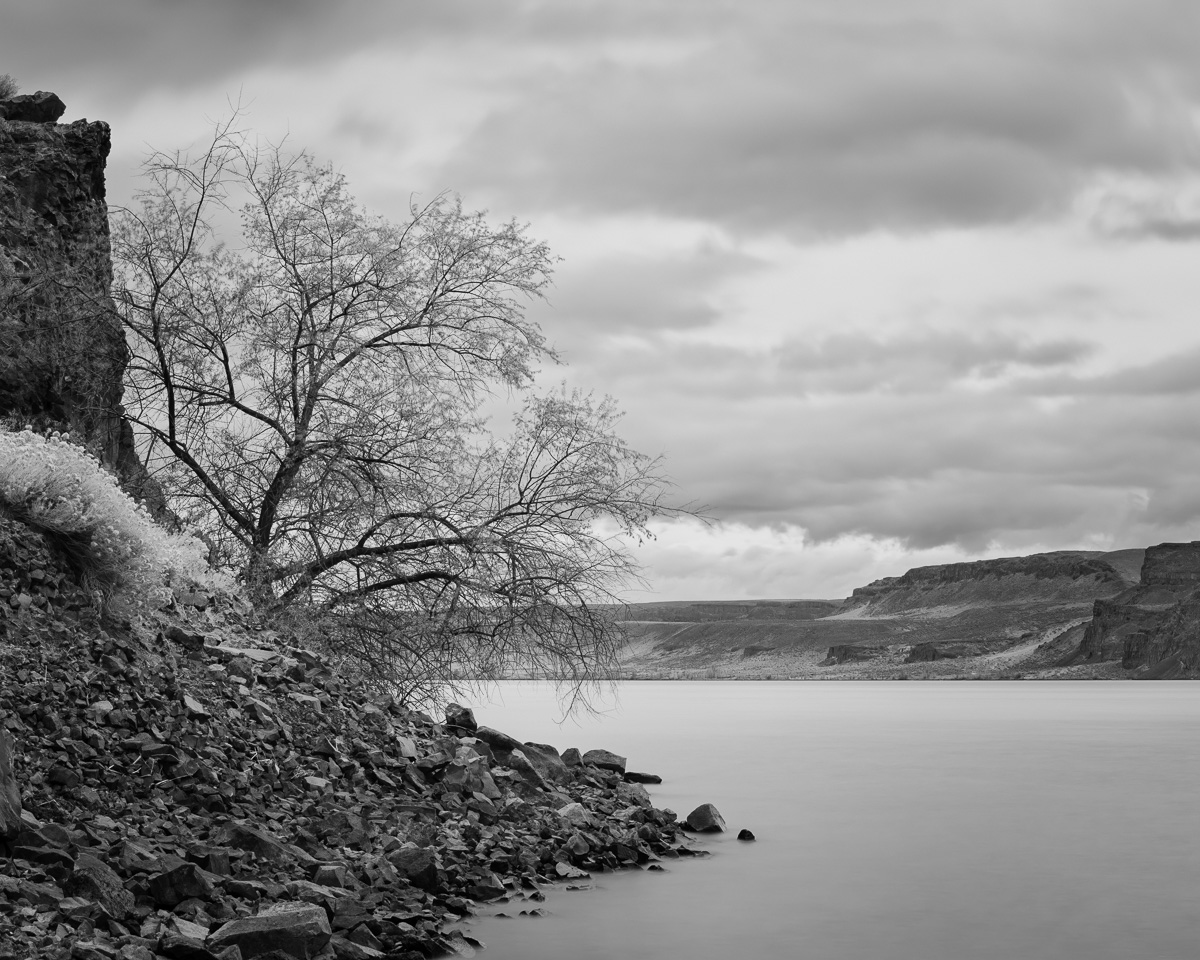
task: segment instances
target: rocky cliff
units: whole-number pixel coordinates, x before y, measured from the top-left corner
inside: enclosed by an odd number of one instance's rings
[[[1102,553],[1057,552],[1034,555],[913,568],[901,576],[884,578],[854,590],[846,605],[874,615],[931,607],[1003,602],[1053,601],[1064,602],[1088,602],[1099,596],[1112,596],[1130,585],[1129,580]]]
[[[1193,619],[1190,612],[1193,594],[1200,588],[1200,540],[1188,543],[1164,543],[1147,548],[1141,571],[1141,583],[1111,598],[1095,600],[1092,621],[1086,627],[1079,649],[1070,658],[1071,662],[1120,660],[1127,669],[1153,665],[1170,656],[1184,655],[1189,661],[1196,658],[1185,653],[1186,623]]]
[[[56,123],[66,107],[54,94],[41,92],[0,101],[0,413],[42,425],[65,428],[81,439],[127,482],[140,477],[129,426],[122,420],[122,379],[127,359],[124,337],[110,295],[112,272],[104,174],[111,132],[104,122]]]

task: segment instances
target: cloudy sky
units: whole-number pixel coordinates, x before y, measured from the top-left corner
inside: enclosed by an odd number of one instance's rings
[[[15,75],[24,90],[54,89],[68,105],[66,119],[106,119],[113,127],[109,201],[127,202],[144,152],[194,142],[240,97],[250,125],[334,163],[369,209],[400,219],[411,196],[457,191],[469,206],[525,222],[563,258],[548,302],[533,311],[569,364],[544,375],[619,398],[627,437],[643,452],[664,454],[680,498],[705,505],[713,523],[667,523],[639,554],[656,598],[840,597],[858,584],[920,564],[1066,548],[1111,549],[1200,536],[1200,4],[1190,0],[530,0],[310,2],[306,0],[38,0],[0,0],[0,72]]]

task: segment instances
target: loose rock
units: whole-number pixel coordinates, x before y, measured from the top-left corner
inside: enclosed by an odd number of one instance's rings
[[[723,831],[727,828],[725,822],[716,807],[710,803],[706,803],[699,806],[687,815],[686,822],[687,826],[691,829],[698,832],[712,832]]]

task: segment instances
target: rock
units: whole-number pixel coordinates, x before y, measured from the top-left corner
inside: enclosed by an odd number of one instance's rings
[[[472,710],[456,703],[449,703],[445,709],[445,724],[455,734],[461,736],[474,736],[478,726]]]
[[[626,766],[626,758],[606,750],[600,749],[593,749],[583,754],[582,760],[585,765],[590,765],[624,774]]]
[[[38,91],[32,94],[17,95],[0,102],[0,117],[11,122],[54,123],[62,116],[66,108],[62,100],[55,93]]]
[[[484,785],[484,777],[488,773],[485,761],[480,757],[476,757],[470,760],[455,759],[446,767],[442,775],[442,782],[444,786],[460,793],[470,794],[482,790]]]
[[[507,765],[529,783],[538,787],[544,787],[545,783],[541,774],[529,759],[523,749],[513,749],[507,758]]]
[[[467,891],[474,900],[485,901],[497,899],[503,896],[508,892],[503,882],[490,870],[484,870],[470,882]]]
[[[12,738],[6,729],[0,727],[0,840],[13,840],[23,828],[21,815],[22,809],[21,796],[12,767]]]
[[[437,890],[441,881],[434,851],[427,847],[409,847],[396,850],[389,854],[387,859],[401,876],[417,887],[430,892]]]
[[[661,776],[648,773],[625,771],[624,778],[626,782],[642,784],[661,784],[662,780]]]
[[[189,651],[199,651],[203,649],[207,638],[203,633],[184,629],[177,625],[172,625],[164,631],[165,639]]]
[[[726,825],[717,808],[712,803],[706,803],[699,806],[689,813],[685,821],[688,827],[694,831],[701,832],[716,832],[726,830]]]
[[[219,843],[251,852],[264,859],[276,862],[288,859],[292,852],[288,847],[265,831],[246,822],[238,821],[227,825],[218,833]]]
[[[571,778],[571,771],[562,760],[554,747],[546,744],[526,743],[519,750],[536,770],[541,778],[546,781],[561,783]]]
[[[125,888],[121,879],[106,863],[89,854],[81,854],[75,861],[74,869],[64,888],[67,895],[84,897],[96,901],[111,918],[121,921],[133,910],[135,904],[133,895]]]
[[[510,736],[486,726],[478,726],[474,733],[474,737],[485,742],[495,751],[505,754],[515,749],[519,749],[523,746],[521,742]]]
[[[150,894],[160,906],[170,909],[187,899],[196,898],[207,900],[212,898],[214,891],[213,885],[200,867],[193,863],[186,863],[173,869],[150,877],[148,884]]]
[[[330,940],[332,932],[324,909],[313,904],[301,903],[280,903],[265,908],[254,916],[231,921],[210,934],[206,942],[207,948],[215,952],[236,945],[245,960],[252,960],[273,951],[281,951],[300,960],[315,957]]]
[[[157,949],[158,954],[171,960],[216,960],[216,955],[206,947],[204,939],[188,936],[173,931],[169,931],[160,938]]]
[[[582,857],[587,855],[590,851],[590,846],[584,837],[578,833],[574,833],[568,839],[564,846],[573,857]]]
[[[192,845],[187,850],[187,859],[201,867],[206,872],[220,876],[229,876],[231,872],[231,866],[229,850],[221,847],[214,847],[202,844]]]
[[[582,757],[579,750],[574,747],[569,747],[561,754],[561,758],[564,764],[570,767],[577,767],[583,765]]]
[[[749,829],[741,829],[737,835],[737,840],[742,841],[755,841],[756,837]]]
[[[341,888],[347,887],[347,868],[340,864],[323,864],[317,868],[313,876],[313,882],[320,885]]]
[[[592,816],[582,804],[577,802],[573,802],[563,806],[557,810],[558,815],[566,822],[578,826],[590,826],[593,821]]]
[[[387,955],[381,950],[360,944],[339,935],[335,934],[330,941],[330,945],[337,960],[375,960],[375,958],[383,958]]]

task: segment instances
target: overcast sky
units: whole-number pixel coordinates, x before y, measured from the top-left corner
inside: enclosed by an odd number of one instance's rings
[[[524,221],[562,257],[549,302],[533,312],[569,364],[544,376],[616,396],[625,410],[624,433],[643,452],[664,454],[680,499],[705,504],[713,524],[668,523],[639,555],[654,593],[632,598],[843,597],[855,586],[920,564],[1068,548],[1111,549],[1200,536],[1200,5],[1193,0],[585,0],[456,2],[243,0],[0,0],[0,73],[12,73],[25,91],[55,90],[68,105],[64,122],[86,116],[113,125],[109,202],[128,202],[144,152],[197,141],[239,96],[251,127],[309,150],[343,170],[368,209],[401,219],[411,196],[457,191],[468,206]]]

